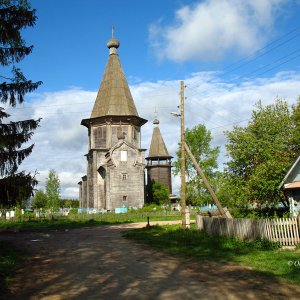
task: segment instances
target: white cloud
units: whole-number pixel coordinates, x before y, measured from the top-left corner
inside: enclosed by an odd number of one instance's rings
[[[49,169],[53,169],[58,173],[61,183],[63,197],[74,198],[78,198],[77,184],[85,173],[85,159],[84,155],[87,151],[87,129],[80,125],[81,120],[90,116],[93,104],[96,96],[96,92],[88,91],[84,91],[77,88],[59,92],[40,94],[36,93],[28,103],[16,109],[11,109],[10,111],[13,119],[17,119],[42,118],[40,126],[35,132],[30,142],[35,144],[34,150],[30,156],[24,160],[19,169],[24,170],[31,173],[38,172],[37,177],[39,184],[38,188],[44,188]]]
[[[164,25],[162,18],[149,26],[149,36],[150,42],[159,59],[167,59],[179,62],[196,59],[197,60],[216,60],[220,59],[230,52],[233,51],[242,55],[249,54],[262,47],[270,35],[275,19],[286,0],[205,0],[189,6],[184,6],[175,12],[175,20],[173,25]]]
[[[20,170],[31,172],[38,171],[39,188],[43,188],[49,169],[55,169],[61,181],[62,196],[68,198],[78,198],[78,189],[77,184],[86,172],[86,160],[84,156],[87,152],[87,129],[80,125],[81,119],[89,117],[96,97],[96,92],[77,89],[44,94],[35,94],[30,104],[20,109],[14,109],[10,112],[17,119],[43,116],[41,127],[37,130],[32,139],[35,144],[34,152],[20,165]],[[223,146],[226,141],[222,131],[231,129],[234,123],[245,126],[246,122],[240,122],[249,119],[254,103],[261,99],[265,105],[273,102],[277,96],[285,99],[291,104],[296,102],[300,92],[300,73],[292,72],[279,73],[271,78],[261,78],[245,81],[241,81],[237,84],[224,82],[216,72],[201,72],[193,74],[185,80],[186,87],[185,94],[187,96],[185,108],[186,126],[190,128],[200,123],[204,124],[212,133],[214,145],[222,147],[220,162],[225,160],[225,154]],[[157,82],[141,82],[130,87],[140,116],[150,121],[142,127],[142,148],[149,148],[153,127],[154,112],[156,108],[160,122],[160,129],[170,154],[175,157],[177,146],[180,136],[180,119],[171,116],[170,111],[176,111],[179,101],[180,81],[159,81]],[[173,190],[178,193],[180,182],[179,178],[174,178],[173,183]]]

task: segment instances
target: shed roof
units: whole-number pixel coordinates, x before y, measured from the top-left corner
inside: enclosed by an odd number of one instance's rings
[[[113,37],[108,41],[107,46],[110,50],[110,52],[108,60],[102,80],[90,118],[95,118],[105,116],[139,116],[136,108],[125,76],[118,56],[117,49],[119,46],[119,41]]]

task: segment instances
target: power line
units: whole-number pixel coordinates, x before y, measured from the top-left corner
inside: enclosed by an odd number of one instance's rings
[[[272,70],[277,68],[278,67],[291,61],[299,57],[300,55],[300,54],[296,56],[281,63],[276,66],[269,69],[261,73],[257,74],[259,76],[264,74]]]
[[[221,75],[229,74],[238,69],[246,65],[247,65],[261,57],[273,51],[290,42],[300,35],[300,33],[298,33],[287,40],[284,41],[265,52],[255,57],[254,55],[266,49],[271,45],[275,44],[279,41],[284,39],[288,36],[300,29],[300,25],[279,38],[275,40],[263,47],[254,52],[248,56],[224,68],[224,70],[231,69]],[[86,102],[81,102],[62,104],[45,105],[41,106],[37,106],[37,108],[59,107],[65,106],[87,104],[91,104],[95,101],[88,101]],[[156,97],[172,95],[174,93],[165,93],[163,94],[156,94],[147,96],[147,95],[142,98],[154,98]],[[280,64],[258,75],[262,75],[292,60],[297,58],[297,56],[292,59]],[[26,107],[16,107],[13,109],[30,109],[35,108],[32,106]],[[253,74],[259,69],[260,69],[265,67],[262,67],[248,73]],[[191,88],[193,86],[198,87],[194,84],[187,87]],[[247,60],[252,57],[254,57],[251,61]],[[235,65],[240,65],[238,66],[232,69]],[[244,65],[240,63],[245,61]],[[78,113],[76,112],[69,112],[72,113]],[[241,79],[241,76],[237,77]],[[212,81],[208,81],[208,83],[210,82]],[[190,95],[192,96],[196,94]],[[246,76],[249,74],[245,75]]]
[[[286,37],[299,30],[300,26],[298,26],[278,39],[273,41],[255,52],[247,57],[236,62],[228,66],[224,70],[229,69],[236,65],[240,65],[222,74],[227,74],[232,72],[269,53],[273,51],[290,42],[300,35],[300,33],[296,34],[290,38],[276,45],[267,51],[255,57],[250,61],[247,60],[252,57],[256,54],[266,49],[271,45],[275,44],[279,41],[286,39]],[[11,110],[20,109],[31,109],[38,108],[61,107],[66,106],[86,104],[91,104],[95,101],[89,101],[87,102],[81,102],[62,104],[58,104],[38,106],[16,107]],[[270,71],[295,59],[300,56],[299,54],[278,64],[258,74],[258,75],[262,75]],[[65,113],[61,112],[47,112],[47,115],[54,115],[77,114],[89,114],[91,111],[77,111],[69,112],[69,111]],[[174,93],[166,93],[164,94],[157,94],[146,96],[141,97],[143,98],[153,98],[161,96],[171,95]],[[244,76],[248,76],[252,74],[269,66],[272,66],[272,64],[268,64],[244,75]],[[280,58],[279,61],[285,58],[287,58],[298,52],[300,49],[298,49],[285,56]],[[24,116],[24,114],[13,114],[12,117],[16,116]],[[171,107],[157,107],[163,109],[171,109]],[[189,96],[191,97],[195,95],[200,94],[200,92],[197,92]],[[204,107],[207,111],[214,112],[206,107]],[[190,86],[187,87],[195,91],[197,91]],[[196,100],[191,98],[192,102],[196,103]],[[239,64],[243,61],[248,61],[243,64]],[[150,105],[146,106],[150,108]],[[212,98],[213,96],[207,97]],[[218,127],[223,126],[222,124]],[[237,77],[241,78],[242,76]]]
[[[258,76],[262,75],[274,69],[278,68],[278,67],[287,63],[295,59],[300,56],[300,52],[298,55],[294,56],[293,55],[299,52],[300,50],[300,48],[280,58],[279,61],[285,58],[292,56],[291,58],[287,59],[280,63],[276,63],[276,65],[256,75]],[[246,74],[246,75],[240,76],[237,78],[240,78],[251,75],[259,70],[264,69],[267,67],[272,66],[272,64],[268,64],[255,70]],[[194,96],[201,93],[202,92],[197,92],[189,96],[190,97]],[[195,91],[196,91],[195,89],[188,86],[187,87],[189,88]],[[205,98],[208,99],[214,97],[211,95],[211,96]]]
[[[253,58],[252,60],[248,61],[247,60],[248,58],[253,57],[253,54],[239,61],[247,61],[246,63],[239,66],[235,68],[230,70],[229,72],[225,72],[224,74],[227,74],[232,72],[246,65],[247,65],[257,59],[264,56],[269,53],[278,48],[286,44],[294,39],[299,36],[300,36],[300,33],[298,33],[298,34],[294,36],[286,41],[279,44],[265,52]],[[254,53],[258,53],[261,51],[265,49],[267,49],[268,46],[274,43],[275,43],[275,41],[262,48],[256,52]],[[229,67],[227,67],[223,70],[225,70]],[[277,40],[277,41],[281,39],[281,38]],[[300,28],[299,26],[298,29]],[[285,35],[284,37],[286,37]],[[235,65],[234,63],[233,65]]]
[[[300,25],[283,36],[278,39],[273,41],[262,48],[256,51],[252,54],[245,58],[228,66],[223,70],[230,69],[222,75],[231,73],[236,70],[263,56],[264,56],[273,51],[289,43],[300,35],[300,33],[295,34],[290,39],[285,39],[290,35],[296,32],[300,29]],[[258,68],[246,74],[242,76],[237,77],[240,78],[256,73],[261,70],[265,70],[256,75],[258,76],[262,75],[283,65],[295,59],[300,56],[300,54],[295,56],[294,54],[298,53],[300,49],[298,49],[282,57],[277,61]],[[192,85],[187,85],[187,89],[188,88],[197,92],[188,96],[194,104],[197,101],[191,97],[201,93],[197,91],[192,87],[197,86],[194,84]],[[275,44],[275,46],[263,53],[253,58],[252,60],[248,61],[248,59],[252,57],[256,54],[266,49],[270,46]],[[213,113],[215,113],[207,107],[201,106],[205,109]],[[277,42],[282,40],[284,39],[286,40],[276,45]],[[206,98],[206,100],[213,97],[212,95]],[[214,80],[210,80],[205,82],[208,83]],[[278,63],[284,59],[285,59],[282,63]],[[232,67],[238,65],[238,66],[232,69]],[[274,65],[272,68],[267,68],[271,66]],[[246,62],[242,65],[241,62]],[[234,81],[232,79],[229,83]],[[223,125],[220,125],[219,128],[223,126]],[[235,82],[236,80],[237,78],[235,78]],[[207,121],[210,122],[212,121]]]
[[[240,65],[240,66],[223,73],[222,75],[226,75],[231,73],[236,70],[239,69],[244,66],[249,64],[249,63],[254,61],[263,56],[264,56],[269,53],[290,42],[294,39],[300,35],[300,33],[297,33],[296,35],[285,41],[265,52],[257,56],[254,55],[266,49],[271,45],[283,39],[284,39],[291,34],[300,29],[300,25],[279,38],[275,40],[263,47],[254,52],[245,58],[238,60],[238,61],[231,64],[224,68],[224,70],[226,70],[245,61],[245,63]],[[255,57],[252,60],[248,61],[249,57],[250,59],[251,57]],[[195,85],[194,85],[194,86],[198,87]]]

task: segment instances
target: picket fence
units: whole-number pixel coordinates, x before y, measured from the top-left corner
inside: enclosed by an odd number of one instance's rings
[[[243,240],[254,240],[258,238],[265,238],[272,241],[279,242],[280,245],[285,246],[293,246],[300,243],[300,238],[299,234],[300,230],[300,217],[296,218],[270,219],[238,219],[216,218],[204,217],[198,214],[196,215],[196,225],[199,230],[204,230],[207,234],[211,235],[232,237],[236,237]]]

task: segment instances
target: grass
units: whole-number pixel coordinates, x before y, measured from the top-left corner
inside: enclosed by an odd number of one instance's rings
[[[293,283],[300,285],[300,267],[297,262],[300,264],[300,258],[299,251],[283,250],[278,248],[277,244],[264,240],[259,240],[251,242],[242,241],[233,238],[219,237],[212,237],[207,235],[201,231],[195,229],[187,230],[181,229],[180,226],[153,226],[153,227],[134,230],[127,232],[124,236],[152,246],[164,251],[174,254],[178,254],[190,257],[201,261],[205,260],[223,262],[233,262],[252,267],[255,270],[278,278],[287,280]]]
[[[0,293],[6,290],[7,287],[14,273],[17,266],[20,265],[23,261],[23,255],[18,249],[17,250],[13,244],[7,241],[0,241]]]
[[[180,212],[169,211],[147,212],[140,212],[136,211],[138,212],[133,212],[121,214],[108,213],[102,214],[71,214],[67,217],[63,217],[43,218],[39,219],[33,218],[27,219],[23,219],[12,221],[0,221],[0,229],[7,230],[13,230],[20,231],[18,230],[35,231],[59,230],[85,227],[89,227],[102,225],[126,223],[141,222],[146,222],[148,216],[150,219],[150,221],[171,220],[180,220],[181,216]]]

